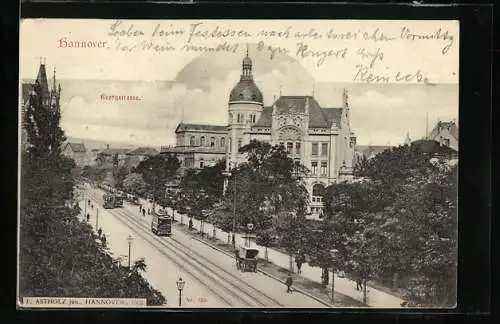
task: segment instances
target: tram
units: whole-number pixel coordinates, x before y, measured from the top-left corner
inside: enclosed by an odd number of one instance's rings
[[[104,194],[103,196],[104,204],[103,202],[103,207],[106,209],[110,209],[123,207],[123,198],[120,196],[112,194]]]
[[[151,230],[153,233],[159,236],[170,236],[172,233],[172,218],[167,215],[160,215],[156,213],[152,215]]]

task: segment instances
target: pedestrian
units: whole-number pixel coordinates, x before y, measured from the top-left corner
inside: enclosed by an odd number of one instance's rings
[[[91,209],[93,209],[93,204],[91,204]]]
[[[189,221],[188,227],[190,231],[191,229],[192,231],[193,226],[193,222],[191,218]]]
[[[100,227],[98,230],[98,236],[100,237],[102,233],[102,229]]]
[[[145,216],[146,210],[144,209],[142,209],[143,215],[144,218]]]
[[[88,212],[86,216],[87,222],[89,222],[90,216],[90,215]]]
[[[360,291],[361,289],[362,291],[362,279],[360,278],[356,278],[356,290]]]
[[[139,209],[141,212],[142,208],[142,204],[139,204]]]
[[[291,287],[293,283],[293,280],[290,274],[289,274],[285,282],[285,283],[287,287],[287,291],[285,292],[289,293],[292,293],[292,291]]]
[[[300,251],[295,260],[297,267],[297,273],[300,274],[301,272],[301,267],[302,265],[305,261],[305,257],[303,253],[302,254]]]

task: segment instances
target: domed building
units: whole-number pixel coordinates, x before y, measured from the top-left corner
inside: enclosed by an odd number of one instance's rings
[[[333,183],[352,179],[352,171],[356,138],[350,127],[350,117],[347,91],[343,90],[343,107],[329,108],[322,107],[313,96],[280,96],[271,106],[265,107],[262,93],[254,81],[252,71],[253,63],[247,52],[242,61],[242,70],[240,78],[229,94],[228,103],[228,126],[181,124],[176,129],[177,147],[161,149],[166,153],[175,151],[185,162],[185,167],[202,167],[215,164],[216,160],[226,158],[226,170],[229,171],[240,163],[246,162],[245,157],[238,150],[252,140],[267,142],[273,145],[283,145],[291,158],[309,168],[310,173],[305,180],[310,196],[310,213],[314,216],[321,216],[323,208],[323,197],[326,187]],[[210,164],[206,163],[207,159],[212,160]]]

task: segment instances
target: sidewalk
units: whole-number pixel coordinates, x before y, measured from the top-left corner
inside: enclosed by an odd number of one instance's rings
[[[367,287],[367,304],[370,307],[385,308],[401,308],[402,299],[372,287]],[[356,283],[349,279],[335,276],[335,291],[360,302],[363,302],[363,292],[355,290]],[[268,261],[281,268],[288,269],[290,264],[289,256],[272,248],[268,248]],[[321,274],[322,270],[318,267],[312,267],[305,263],[301,269],[301,276],[311,281],[320,283]],[[216,239],[221,241],[227,243],[228,233],[216,228]],[[213,225],[205,221],[204,226],[205,235],[212,238],[213,234]],[[259,255],[264,259],[265,252],[265,248],[252,242],[251,247],[259,250]],[[236,245],[244,245],[244,240],[241,234],[236,234]],[[195,230],[200,231],[200,221],[193,218],[193,225]],[[180,221],[180,214],[175,211],[175,220]],[[144,206],[151,206],[151,203],[141,200]],[[184,224],[187,225],[189,218],[184,215]],[[168,214],[172,216],[172,208],[167,208]],[[293,259],[293,266],[295,269],[295,263]],[[297,270],[293,269],[294,273]]]
[[[263,258],[259,258],[258,262],[257,271],[275,280],[280,281],[283,285],[283,289],[285,289],[285,280],[290,273],[293,279],[292,291],[305,295],[328,307],[353,308],[367,307],[364,304],[345,295],[335,292],[334,297],[334,302],[332,303],[330,287],[322,287],[320,283],[308,279],[300,275],[293,273],[270,262],[266,262]],[[195,226],[191,232],[185,222],[182,226],[179,222],[175,222],[177,230],[189,234],[194,239],[234,259],[234,250],[232,244],[228,244],[227,241],[222,241],[218,239],[213,239],[211,231],[210,234],[205,233],[203,239],[200,232]]]

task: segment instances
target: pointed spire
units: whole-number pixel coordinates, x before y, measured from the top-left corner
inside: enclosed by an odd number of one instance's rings
[[[282,85],[280,85],[279,90],[279,95],[281,98],[282,94]]]
[[[242,65],[242,69],[241,80],[253,80],[252,71],[252,61],[249,56],[249,50],[248,45],[247,43],[246,55],[243,60]]]
[[[411,144],[411,140],[409,134],[409,132],[407,132],[404,144],[406,145],[410,145]]]
[[[349,105],[348,92],[346,88],[344,88],[343,91],[343,98],[342,105],[343,103],[343,108],[349,108]]]
[[[47,77],[45,65],[44,63],[40,63],[39,69],[36,81],[39,84],[41,92],[43,97],[43,101],[47,102],[49,98],[50,94],[49,90]]]
[[[56,67],[54,64],[53,73],[53,84],[52,91],[56,91],[57,90],[56,83]]]

